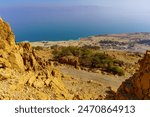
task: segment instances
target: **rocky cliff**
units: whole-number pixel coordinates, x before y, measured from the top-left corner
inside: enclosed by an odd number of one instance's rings
[[[143,59],[139,61],[140,67],[138,71],[130,78],[128,79],[124,82],[122,84],[117,91],[115,98],[116,99],[128,100],[135,99],[145,100],[150,99],[150,51],[147,51]]]
[[[68,91],[63,84],[62,80],[61,79],[62,76],[60,72],[53,66],[51,62],[45,61],[41,58],[37,57],[32,47],[29,43],[22,43],[16,44],[15,39],[15,37],[8,23],[4,22],[0,17],[0,99],[72,99],[72,95],[70,95]]]

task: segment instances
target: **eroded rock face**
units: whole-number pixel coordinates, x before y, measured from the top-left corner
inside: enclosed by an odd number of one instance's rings
[[[1,18],[0,21],[0,49],[7,50],[8,52],[11,51],[12,47],[16,46],[15,45],[15,40],[14,35],[8,23],[4,22]]]
[[[29,43],[22,43],[16,44],[14,35],[8,23],[4,22],[0,17],[0,99],[72,99],[72,97],[69,93],[68,91],[63,84],[62,80],[61,79],[61,73],[53,66],[48,62],[44,61],[43,59],[36,56],[32,47]]]
[[[124,82],[122,84],[119,88],[116,94],[116,98],[114,99],[121,99],[125,100],[130,99],[148,99],[149,101],[150,97],[150,51],[147,51],[144,57],[140,62],[139,60],[140,66],[140,67],[138,71],[130,78],[128,79]]]

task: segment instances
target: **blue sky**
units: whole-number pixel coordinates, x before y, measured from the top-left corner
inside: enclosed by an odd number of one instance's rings
[[[79,4],[83,3],[81,4],[91,4],[106,3],[114,4],[127,3],[137,3],[135,4],[140,3],[148,2],[150,0],[123,0],[125,1],[121,0],[123,1],[119,0],[1,0],[1,4],[9,4],[13,3],[16,4],[14,3],[22,4],[26,3],[29,4],[33,4],[37,3],[37,4],[41,3],[40,4],[45,2],[46,3],[58,3],[67,4],[65,3],[70,4],[79,3]]]
[[[29,5],[33,4],[31,5],[44,4],[63,4],[67,5],[74,4],[93,4],[102,3],[98,1],[101,1],[99,0],[94,0],[94,3],[93,0],[1,0],[1,4],[6,5],[11,5],[9,4],[14,5],[18,4],[16,5],[21,4],[19,5],[24,4]],[[104,0],[100,0],[102,1]]]
[[[136,7],[140,7],[144,8],[149,6],[150,2],[149,0],[0,0],[0,6],[11,6],[24,5],[22,6],[27,5],[28,6],[32,5],[30,6],[43,5],[99,5],[119,7],[120,5],[120,7],[124,7],[128,6],[130,8],[135,6]]]
[[[50,5],[96,5],[98,2],[98,4],[102,2],[99,2],[99,0],[95,0],[93,3],[93,0],[1,0],[1,5],[11,6],[22,5],[36,6],[43,5],[47,5],[45,6]]]
[[[117,11],[115,12],[119,12],[119,10],[123,13],[136,14],[145,14],[149,15],[150,11],[150,6],[149,8],[150,2],[150,0],[0,0],[0,8],[7,7],[5,8],[14,7],[29,7],[27,6],[34,7],[43,7],[66,6],[64,7],[71,6],[97,6],[102,8],[104,7],[109,9],[113,9],[112,12]]]
[[[14,7],[45,7],[66,6],[64,7],[73,6],[97,6],[103,8],[113,9],[112,12],[117,12],[121,14],[127,14],[127,13],[132,15],[136,15],[136,18],[139,15],[148,15],[149,17],[150,11],[150,6],[149,8],[150,2],[150,0],[0,0],[0,8],[7,7],[5,8]]]

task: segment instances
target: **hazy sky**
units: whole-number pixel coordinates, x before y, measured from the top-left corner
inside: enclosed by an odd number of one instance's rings
[[[30,6],[31,7],[44,7],[67,6],[95,6],[103,8],[111,9],[113,11],[111,12],[116,12],[122,14],[120,13],[125,14],[123,13],[128,14],[126,13],[137,16],[146,15],[150,16],[150,0],[0,0],[0,5],[1,9],[3,7],[24,7],[22,6],[26,7]]]
[[[25,5],[30,6],[34,6],[47,5],[45,6],[52,5],[95,5],[106,6],[119,7],[128,8],[126,7],[131,8],[137,9],[139,8],[144,10],[144,9],[149,7],[150,3],[150,1],[148,0],[0,0],[0,6],[15,6],[19,5],[23,6]]]

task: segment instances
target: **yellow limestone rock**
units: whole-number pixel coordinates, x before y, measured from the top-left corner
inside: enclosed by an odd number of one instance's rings
[[[69,92],[65,87],[61,79],[61,75],[59,71],[55,67],[51,65],[50,61],[45,61],[41,58],[35,55],[34,51],[32,48],[31,44],[27,43],[23,43],[17,44],[15,42],[15,37],[8,23],[4,22],[0,17],[0,99],[72,99],[72,95]]]
[[[24,68],[23,60],[20,54],[18,53],[10,53],[9,57],[8,58],[8,59],[10,63],[12,68],[17,68],[15,69],[22,70],[23,72]]]
[[[147,51],[144,57],[140,62],[139,60],[140,67],[138,71],[131,77],[124,82],[122,84],[118,89],[116,95],[115,99],[150,99],[150,51]]]

